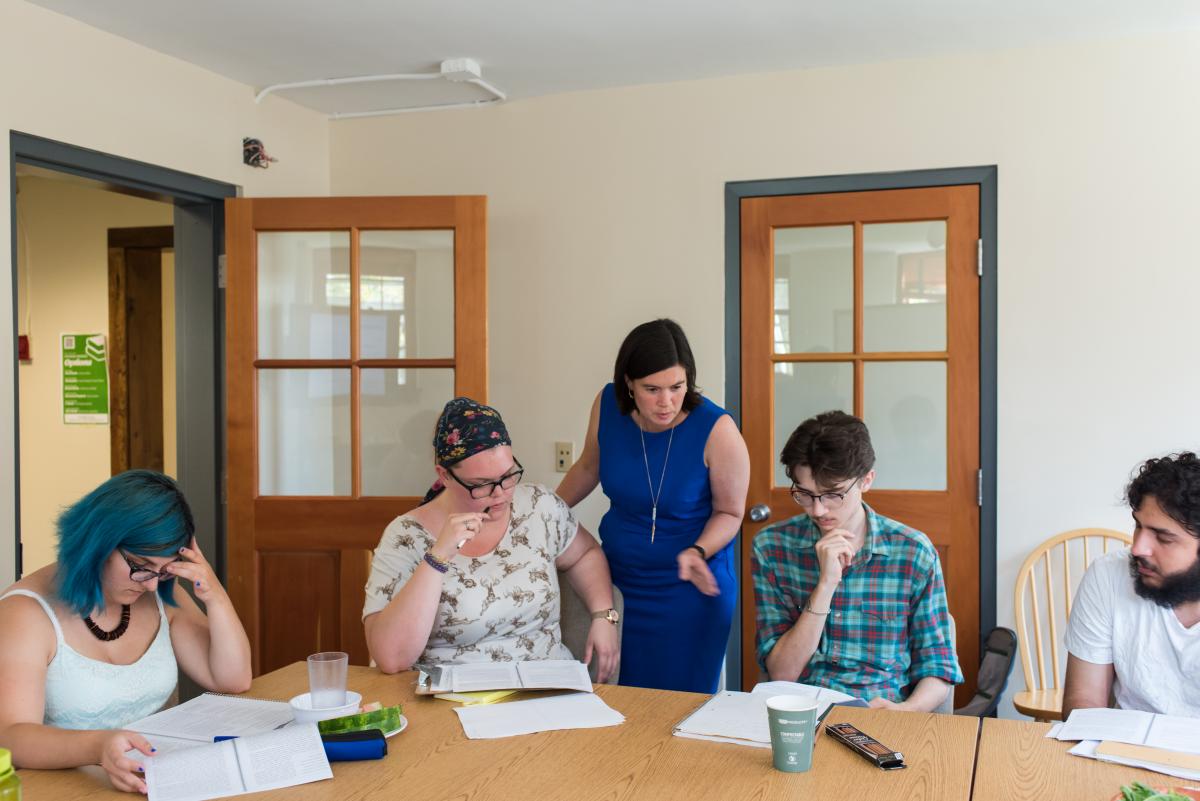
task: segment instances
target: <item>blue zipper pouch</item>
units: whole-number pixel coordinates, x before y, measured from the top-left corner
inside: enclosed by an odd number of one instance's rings
[[[327,757],[330,762],[372,760],[382,759],[387,753],[387,742],[382,732],[377,729],[368,729],[363,731],[323,734],[321,737]]]

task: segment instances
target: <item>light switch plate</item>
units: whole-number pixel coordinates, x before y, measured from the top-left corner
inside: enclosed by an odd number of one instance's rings
[[[560,441],[555,443],[555,468],[556,472],[564,473],[568,472],[574,461],[573,454],[573,443],[568,441]]]

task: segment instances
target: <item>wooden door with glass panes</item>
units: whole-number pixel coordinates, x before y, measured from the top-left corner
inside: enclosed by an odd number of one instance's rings
[[[766,503],[772,512],[766,523],[743,522],[743,677],[748,686],[760,675],[755,653],[755,614],[749,555],[753,536],[762,526],[802,513],[789,496],[789,482],[777,457],[791,432],[806,418],[832,408],[854,413],[868,424],[877,458],[875,483],[864,499],[877,511],[926,533],[938,550],[946,579],[949,606],[957,627],[958,656],[967,682],[958,692],[958,704],[969,698],[979,663],[979,511],[977,489],[979,462],[979,280],[977,269],[979,199],[977,186],[945,187],[742,199],[741,207],[742,343],[742,421],[752,463],[748,507]]]
[[[226,297],[228,589],[250,638],[256,676],[320,651],[347,651],[352,665],[369,662],[360,616],[372,552],[390,520],[414,507],[433,480],[431,436],[443,403],[458,394],[486,402],[486,197],[275,198],[226,201],[227,260]]]

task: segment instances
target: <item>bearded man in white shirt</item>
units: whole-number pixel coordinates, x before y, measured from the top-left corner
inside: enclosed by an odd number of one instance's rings
[[[1132,549],[1109,553],[1096,559],[1082,579],[1067,632],[1068,659],[1063,704],[1063,719],[1075,708],[1108,707],[1111,694],[1120,708],[1200,718],[1200,461],[1194,453],[1187,452],[1145,461],[1125,492],[1135,521]]]

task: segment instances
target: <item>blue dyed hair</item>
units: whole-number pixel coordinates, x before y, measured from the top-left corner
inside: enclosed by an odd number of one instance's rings
[[[106,560],[117,549],[144,556],[171,556],[189,544],[195,528],[192,513],[181,491],[171,478],[150,470],[130,470],[112,477],[62,512],[57,522],[58,536],[57,589],[59,597],[79,615],[88,615],[93,609],[105,607],[100,577]],[[174,579],[159,580],[157,591],[165,604],[173,605]]]

